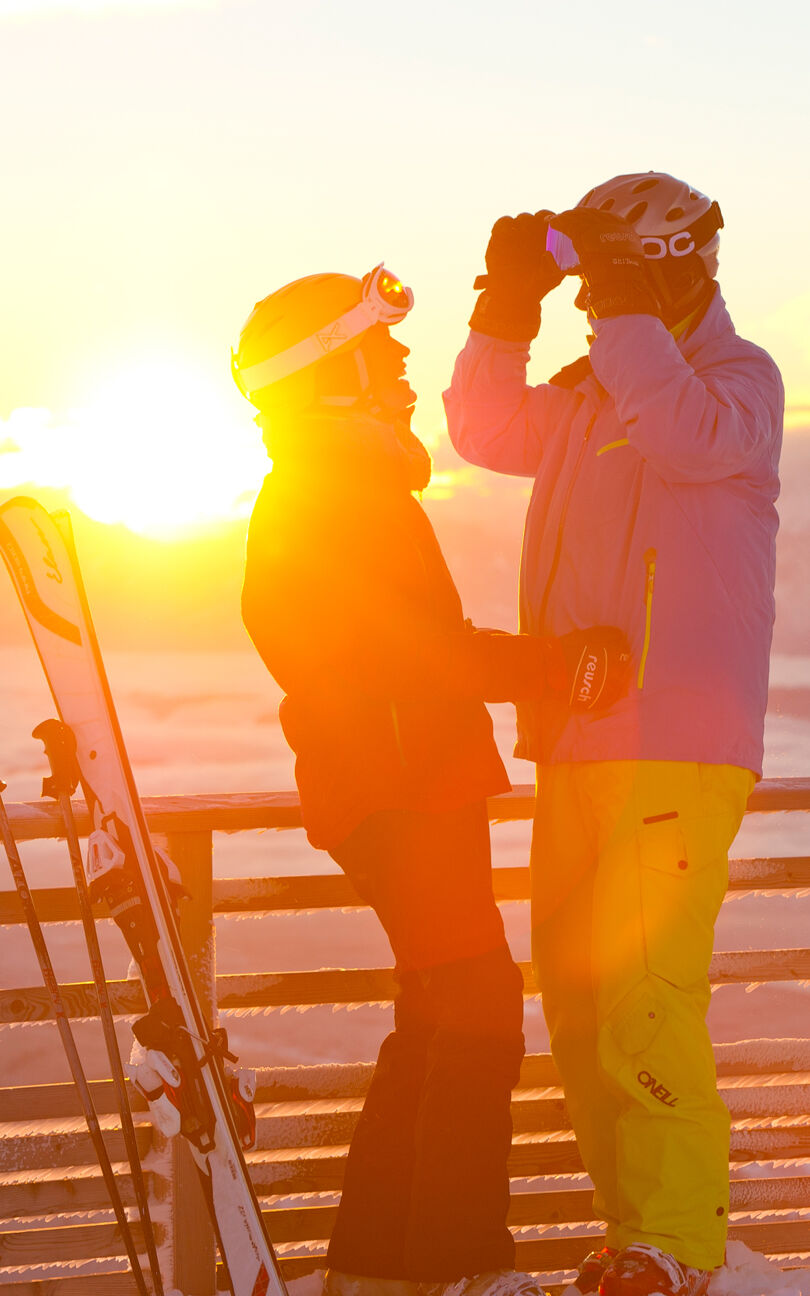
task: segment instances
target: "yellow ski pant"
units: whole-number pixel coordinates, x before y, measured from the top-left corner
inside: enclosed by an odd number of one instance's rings
[[[723,1263],[727,1223],[729,1115],[717,1092],[713,1053],[705,1021],[710,995],[708,976],[715,920],[727,886],[728,850],[738,830],[755,778],[749,771],[736,767],[680,762],[621,761],[538,767],[537,807],[531,848],[533,961],[551,1042],[581,1154],[595,1187],[594,1209],[607,1225],[606,1244],[619,1248],[638,1241],[656,1246],[688,1265],[708,1270]]]

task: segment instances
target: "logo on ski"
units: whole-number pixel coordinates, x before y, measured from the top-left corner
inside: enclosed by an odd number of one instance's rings
[[[81,645],[81,636],[79,628],[48,606],[39,592],[32,570],[23,554],[14,534],[0,516],[0,545],[13,579],[30,615],[46,629],[76,645]],[[43,557],[46,578],[62,583],[62,576],[52,550],[39,526],[32,522],[43,543],[44,550]],[[0,514],[9,506],[4,505],[0,510]]]

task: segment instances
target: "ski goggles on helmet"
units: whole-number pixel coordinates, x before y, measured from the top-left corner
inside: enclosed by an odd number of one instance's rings
[[[295,373],[337,351],[377,323],[388,326],[401,322],[413,307],[414,293],[380,263],[363,278],[361,300],[339,317],[324,324],[313,334],[274,356],[251,366],[240,368],[232,353],[232,372],[238,387],[246,397]]]
[[[706,211],[683,229],[664,235],[640,234],[640,239],[646,260],[662,260],[666,258],[683,258],[704,248],[723,226],[723,217],[718,203],[714,200]],[[549,225],[547,230],[546,249],[552,256],[559,269],[566,274],[578,273],[579,259],[572,242],[567,236]]]
[[[388,325],[401,322],[413,306],[414,298],[412,290],[404,286],[399,279],[380,264],[363,278],[363,296],[360,306],[365,308],[374,315],[374,321]]]
[[[546,251],[550,253],[560,271],[564,273],[573,273],[579,268],[579,257],[570,238],[550,225],[547,227],[546,246]]]

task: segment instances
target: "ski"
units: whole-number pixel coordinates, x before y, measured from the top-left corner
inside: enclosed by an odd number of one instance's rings
[[[156,1125],[166,1134],[185,1137],[200,1174],[232,1296],[286,1296],[286,1290],[242,1153],[255,1141],[254,1078],[237,1070],[224,1030],[210,1027],[199,1004],[179,937],[175,908],[178,889],[173,882],[170,862],[152,847],[91,618],[67,512],[49,513],[36,499],[18,497],[0,505],[0,549],[15,586],[60,718],[73,734],[77,769],[91,821],[86,867],[91,899],[104,897],[138,967],[149,1010],[132,1028],[144,1051],[142,1063],[129,1071],[148,1102]]]

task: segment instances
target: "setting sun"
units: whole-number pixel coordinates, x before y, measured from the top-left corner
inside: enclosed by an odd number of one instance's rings
[[[155,536],[246,515],[268,465],[258,432],[224,391],[213,384],[209,375],[186,362],[162,358],[125,366],[110,374],[82,407],[71,412],[64,424],[56,424],[46,409],[18,410],[4,427],[1,487],[6,488],[28,482],[43,486],[67,487],[78,508],[99,522],[122,523],[134,531]]]

